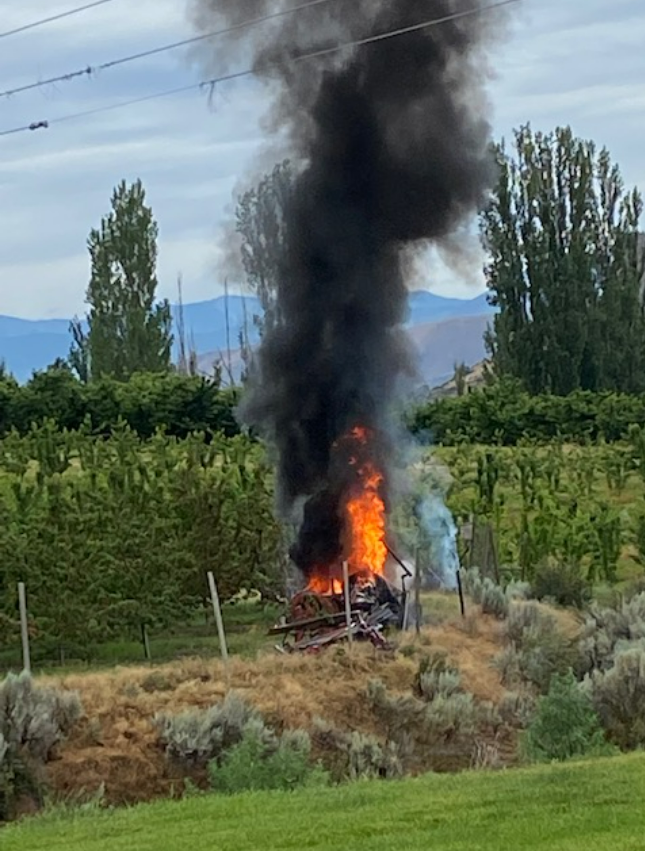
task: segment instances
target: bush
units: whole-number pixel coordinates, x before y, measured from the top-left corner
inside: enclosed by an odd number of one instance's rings
[[[516,727],[522,729],[528,727],[535,713],[536,705],[536,700],[533,694],[528,693],[506,692],[502,698],[498,705],[498,711],[502,722],[512,727]]]
[[[374,736],[356,731],[349,732],[341,730],[321,719],[316,719],[314,723],[314,736],[317,747],[324,755],[323,760],[335,781],[339,782],[369,779],[390,779],[402,776],[403,770],[399,749],[396,743],[392,741],[382,742]]]
[[[495,662],[505,685],[510,686],[527,683],[543,693],[547,691],[554,674],[563,674],[574,665],[577,657],[577,648],[558,630],[556,620],[549,614],[544,612],[536,602],[511,604],[506,624],[506,634],[511,644],[498,656]]]
[[[577,756],[606,755],[614,751],[606,741],[597,715],[589,697],[581,688],[570,670],[567,674],[554,676],[547,695],[539,700],[536,712],[522,739],[522,749],[526,758],[532,762],[563,761]]]
[[[260,728],[266,729],[259,713],[236,694],[231,691],[222,702],[206,710],[188,710],[178,715],[157,714],[154,720],[167,755],[171,759],[194,766],[205,765],[211,760],[217,758],[241,742],[249,725],[253,723],[256,734]],[[267,729],[267,737],[272,734]]]
[[[543,564],[537,568],[533,582],[533,596],[539,600],[550,600],[560,606],[567,607],[583,608],[591,600],[592,590],[590,583],[584,578],[578,565],[563,565]]]
[[[77,693],[36,686],[30,675],[24,673],[18,676],[10,674],[0,683],[0,821],[12,818],[15,801],[23,793],[32,795],[41,803],[38,778],[39,770],[51,757],[55,748],[69,733],[82,715],[81,704]]]
[[[229,750],[225,751],[219,760],[212,760],[207,767],[211,788],[215,791],[228,794],[233,794],[245,791],[273,790],[290,791],[303,786],[326,785],[329,779],[320,766],[311,764],[311,744],[308,734],[303,731],[287,731],[280,738],[268,733],[266,728],[256,720],[246,726],[242,739]]]
[[[57,689],[37,686],[29,674],[24,673],[18,676],[9,674],[0,685],[0,730],[9,751],[21,751],[39,762],[44,763],[49,760],[55,747],[66,737],[82,715],[82,708],[78,694],[74,692],[65,692]]]
[[[431,702],[435,697],[440,696],[448,697],[461,690],[461,676],[458,670],[449,664],[445,653],[435,653],[431,655],[424,655],[420,662],[414,681],[414,690],[416,694],[427,702]]]
[[[617,648],[614,666],[608,671],[596,671],[586,680],[586,687],[594,707],[610,739],[620,747],[626,750],[645,746],[645,640],[622,649]]]
[[[617,647],[645,640],[645,593],[641,593],[615,607],[604,607],[592,606],[585,620],[579,644],[579,674],[588,674],[595,670],[608,671],[614,666]]]
[[[509,609],[509,605],[508,600],[503,589],[489,579],[485,579],[482,586],[481,601],[482,612],[493,616],[499,619],[503,619],[507,617]]]

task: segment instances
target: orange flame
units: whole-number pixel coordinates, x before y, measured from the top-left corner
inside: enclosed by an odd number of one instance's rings
[[[347,513],[349,522],[351,546],[349,558],[350,573],[360,573],[369,572],[381,575],[383,574],[387,557],[387,550],[385,542],[385,506],[378,492],[384,476],[370,463],[366,463],[359,471],[362,489],[347,502]]]
[[[386,544],[386,517],[385,506],[379,492],[384,477],[372,461],[361,461],[357,471],[358,482],[346,503],[347,535],[347,558],[350,574],[365,577],[376,574],[383,575],[388,554]],[[343,594],[343,584],[339,579],[331,578],[328,569],[311,578],[308,589],[319,594]],[[355,427],[345,439],[354,441],[364,447],[370,438],[368,430],[362,427]],[[349,459],[349,465],[355,466],[359,464],[358,457],[354,456]]]
[[[320,595],[341,595],[343,592],[343,584],[340,580],[329,577],[325,577],[321,575],[312,577],[307,587],[307,590]]]

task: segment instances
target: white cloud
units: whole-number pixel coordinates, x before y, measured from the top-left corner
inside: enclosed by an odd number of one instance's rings
[[[259,126],[267,99],[249,82],[217,87],[210,109],[203,93],[190,93],[63,123],[52,123],[50,129],[0,137],[0,312],[31,316],[68,316],[82,309],[88,270],[85,242],[89,231],[107,210],[112,187],[120,180],[142,177],[160,226],[160,277],[163,295],[174,296],[176,273],[183,270],[186,300],[204,299],[219,292],[218,227],[230,206],[232,190],[255,163],[261,144]],[[525,0],[514,17],[509,40],[497,44],[492,63],[497,73],[491,87],[495,134],[508,136],[512,128],[526,121],[543,130],[569,122],[579,134],[607,145],[622,167],[627,183],[645,185],[645,163],[641,154],[645,128],[645,57],[640,44],[645,18],[643,0],[589,0],[565,3],[560,0]],[[116,2],[1,41],[0,78],[5,89],[93,65],[193,35],[182,0],[139,0],[135,3]],[[176,50],[105,72],[0,100],[0,130],[91,109],[166,89],[197,83],[203,75],[186,50]],[[30,4],[4,3],[1,31],[53,14],[51,0],[30,0]],[[441,293],[471,296],[482,283],[475,271],[470,287],[435,260],[428,267],[428,277]]]

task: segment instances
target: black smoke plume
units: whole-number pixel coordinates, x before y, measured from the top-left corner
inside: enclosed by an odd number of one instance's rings
[[[402,326],[406,317],[405,255],[413,248],[447,238],[482,205],[494,177],[484,93],[486,74],[485,48],[500,24],[498,15],[484,12],[294,64],[293,57],[481,7],[479,0],[330,0],[317,6],[244,31],[213,46],[213,63],[244,66],[250,57],[272,96],[270,118],[273,129],[286,132],[292,159],[301,166],[286,216],[287,244],[279,277],[276,326],[264,336],[257,358],[257,368],[242,409],[245,420],[259,429],[277,450],[279,491],[282,511],[303,510],[299,539],[291,554],[305,574],[338,558],[343,552],[343,506],[359,468],[348,463],[353,447],[341,438],[358,425],[370,433],[369,452],[385,474],[384,497],[388,482],[388,421],[400,376],[413,368]],[[218,24],[237,24],[299,3],[262,0],[200,0],[197,11],[200,26],[211,29]]]

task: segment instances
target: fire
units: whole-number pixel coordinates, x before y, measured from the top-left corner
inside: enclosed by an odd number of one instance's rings
[[[343,592],[343,584],[340,580],[329,577],[325,577],[321,575],[313,576],[308,585],[308,590],[316,594],[323,595],[341,595]]]
[[[369,431],[362,427],[355,427],[344,440],[359,444],[347,463],[357,468],[357,481],[350,493],[345,507],[347,536],[346,547],[346,557],[350,574],[365,577],[376,574],[383,575],[388,553],[386,543],[386,516],[385,505],[380,494],[383,476],[373,461],[364,459],[365,452],[360,450],[367,446],[370,436]],[[308,588],[317,594],[343,594],[343,584],[339,579],[331,577],[329,568],[321,571],[311,579]],[[337,576],[338,565],[335,571]]]
[[[387,550],[385,542],[385,506],[378,492],[383,480],[382,475],[369,461],[358,470],[362,489],[348,500],[346,509],[349,521],[351,548],[348,560],[351,573],[369,572],[381,575],[383,574],[387,557]]]

